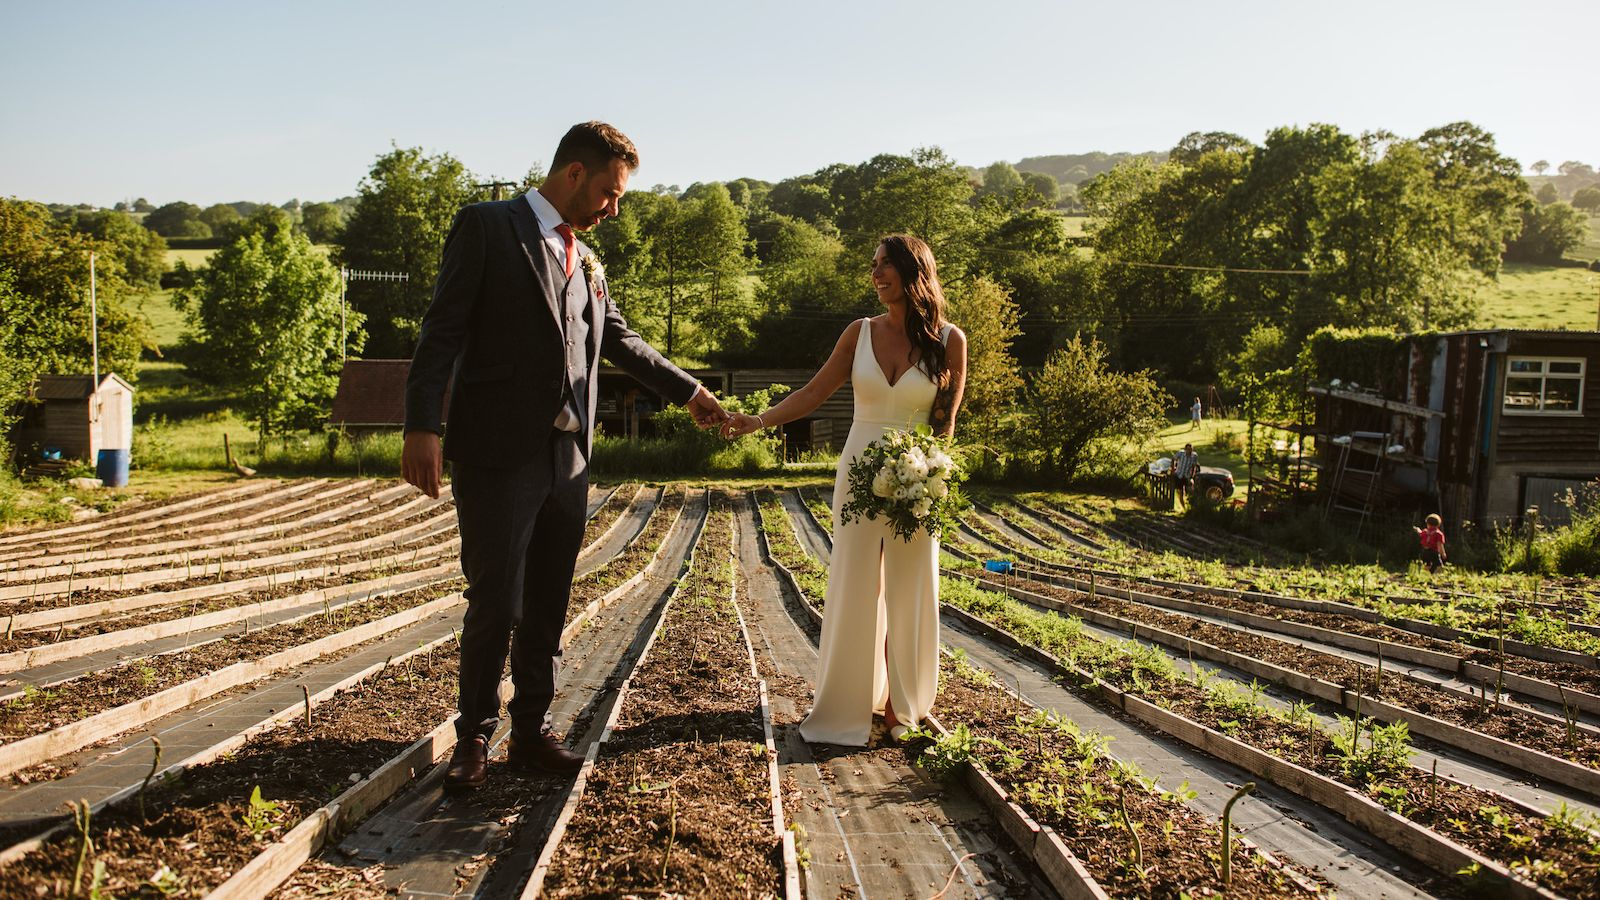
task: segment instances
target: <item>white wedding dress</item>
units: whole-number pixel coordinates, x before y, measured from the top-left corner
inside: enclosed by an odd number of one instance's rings
[[[885,520],[860,518],[847,525],[840,520],[840,508],[849,500],[848,469],[859,453],[889,428],[908,430],[926,424],[938,389],[919,364],[905,373],[891,386],[873,353],[870,320],[862,320],[851,373],[855,416],[838,465],[832,507],[834,522],[833,548],[825,601],[813,710],[799,728],[803,737],[810,742],[863,746],[869,742],[873,712],[881,712],[890,697],[897,720],[915,724],[930,712],[938,687],[938,540],[920,530],[909,543],[895,536]],[[940,338],[948,338],[948,324]]]

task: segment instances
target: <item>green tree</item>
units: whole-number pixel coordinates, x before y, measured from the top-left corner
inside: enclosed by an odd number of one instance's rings
[[[848,221],[842,215],[840,225],[846,247],[858,256],[854,264],[866,267],[879,240],[888,233],[906,232],[921,238],[931,246],[938,261],[942,279],[956,281],[970,268],[975,250],[971,242],[974,213],[969,203],[974,191],[962,168],[936,147],[916,150],[910,159],[881,157],[881,170],[855,176],[872,185],[861,192]]]
[[[142,224],[147,228],[166,238],[207,238],[212,236],[210,228],[200,219],[201,209],[194,204],[179,201],[166,204],[149,212],[145,217]]]
[[[742,334],[734,335],[720,357],[731,365],[813,367],[821,364],[847,322],[873,311],[876,302],[866,300],[865,279],[842,263],[846,253],[840,239],[805,220],[786,216],[774,216],[774,234],[753,304],[757,314]]]
[[[339,238],[344,225],[344,213],[340,207],[332,203],[314,202],[302,206],[301,211],[302,216],[301,225],[310,240],[315,244],[324,244],[336,242]]]
[[[159,290],[161,276],[166,270],[167,244],[161,236],[141,226],[129,214],[103,210],[90,213],[76,214],[70,219],[73,230],[88,235],[113,247],[124,276],[130,286],[145,291]]]
[[[213,256],[209,265],[195,271],[195,286],[177,293],[175,302],[188,314],[195,351],[193,368],[202,376],[241,390],[243,412],[257,423],[263,436],[315,424],[325,413],[334,393],[346,348],[341,346],[341,281],[336,267],[303,235],[296,232],[288,215],[279,209],[263,209],[240,227],[239,234]],[[358,351],[364,340],[361,313],[350,313],[347,349]]]
[[[1592,215],[1600,213],[1600,185],[1589,185],[1575,192],[1572,201],[1572,206],[1588,212]]]
[[[1552,204],[1560,200],[1560,194],[1553,182],[1544,182],[1534,195],[1535,199],[1542,204]]]
[[[1006,444],[1004,423],[1015,407],[1018,392],[1023,382],[1011,346],[1020,333],[1018,308],[1004,288],[990,279],[981,277],[952,287],[948,292],[950,319],[962,328],[967,340],[967,363],[964,396],[957,418],[957,427],[964,442],[999,448]]]
[[[1024,188],[1024,179],[1014,166],[1004,161],[998,161],[987,167],[983,173],[981,186],[976,191],[977,197],[992,197],[1008,202],[1016,193]]]
[[[20,412],[20,404],[25,398],[35,375],[31,361],[36,354],[29,353],[20,333],[29,304],[24,303],[15,286],[15,276],[9,268],[0,267],[0,459],[10,459],[11,449],[7,438]]]
[[[1021,449],[1032,458],[1043,473],[1064,482],[1084,473],[1096,457],[1120,462],[1126,445],[1143,445],[1165,425],[1165,411],[1176,401],[1158,386],[1150,369],[1132,373],[1112,371],[1107,364],[1107,347],[1092,339],[1086,342],[1077,336],[1052,354],[1028,388],[1022,410],[1025,425],[1020,432]]]
[[[1055,178],[1048,173],[1036,172],[1022,173],[1023,183],[1023,190],[1033,195],[1037,200],[1028,201],[1029,206],[1037,206],[1052,207],[1056,205],[1061,196],[1060,186]]]
[[[1507,245],[1505,255],[1507,260],[1550,264],[1559,262],[1565,253],[1583,243],[1589,232],[1587,216],[1564,201],[1545,204],[1531,204],[1522,211],[1523,228],[1521,234]]]
[[[130,293],[116,246],[72,229],[53,218],[44,206],[32,202],[0,198],[0,267],[9,270],[12,280],[4,316],[14,327],[8,346],[0,347],[0,354],[29,380],[39,374],[83,374],[91,371],[93,353],[90,317],[90,254],[95,252],[100,372],[116,372],[132,382],[141,350],[151,343],[146,323],[127,304]]]
[[[214,204],[201,211],[198,217],[210,230],[212,236],[222,240],[228,240],[245,219],[233,206],[226,204]]]
[[[1546,160],[1541,159],[1533,163],[1530,167],[1537,176],[1543,176],[1550,167],[1552,165]]]
[[[1455,230],[1463,215],[1457,198],[1438,188],[1428,153],[1412,141],[1393,142],[1380,159],[1330,166],[1317,178],[1318,200],[1324,215],[1313,223],[1313,286],[1327,297],[1320,323],[1344,327],[1371,326],[1410,331],[1464,326],[1474,319],[1482,276],[1474,272],[1477,241],[1457,242]]]
[[[730,333],[737,331],[748,317],[748,304],[741,278],[747,267],[747,238],[742,214],[724,185],[714,183],[693,186],[683,200],[667,194],[626,195],[624,211],[595,236],[608,266],[608,279],[632,325],[647,337],[663,339],[666,353],[697,355],[716,350]]]
[[[410,277],[404,282],[352,282],[348,294],[352,307],[363,312],[370,324],[369,350],[378,357],[410,357],[422,317],[431,300],[445,237],[458,210],[476,199],[473,177],[461,163],[446,153],[428,156],[421,148],[395,148],[379,157],[360,186],[356,207],[345,227],[338,261],[352,268],[405,273]]]

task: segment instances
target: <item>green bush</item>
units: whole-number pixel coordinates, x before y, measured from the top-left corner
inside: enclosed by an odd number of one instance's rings
[[[673,406],[656,413],[652,418],[658,437],[637,439],[597,434],[590,461],[592,473],[614,477],[673,476],[697,474],[751,474],[780,468],[782,464],[776,431],[747,435],[731,442],[723,439],[715,429],[700,430],[686,408]],[[721,402],[729,412],[758,413],[768,408],[776,397],[789,390],[786,386],[775,384],[741,397],[724,398]]]

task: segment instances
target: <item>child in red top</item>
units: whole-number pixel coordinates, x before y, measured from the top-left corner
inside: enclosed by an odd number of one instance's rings
[[[1430,573],[1435,573],[1446,559],[1446,538],[1441,529],[1442,521],[1438,514],[1429,514],[1426,519],[1426,528],[1416,529],[1421,547],[1422,561]]]

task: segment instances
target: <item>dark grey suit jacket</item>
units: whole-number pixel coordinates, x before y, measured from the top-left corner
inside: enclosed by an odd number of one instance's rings
[[[512,467],[528,460],[549,438],[561,401],[565,373],[560,303],[548,285],[556,262],[543,244],[537,219],[524,197],[465,206],[457,215],[445,243],[434,298],[422,322],[406,388],[406,429],[440,432],[444,391],[454,373],[444,457],[453,461],[492,467]],[[582,443],[587,456],[591,444],[601,356],[674,403],[687,403],[699,383],[663,357],[627,326],[601,277],[586,288],[589,335],[586,357],[590,367]],[[580,256],[591,252],[579,242]],[[573,277],[586,278],[582,268]]]

